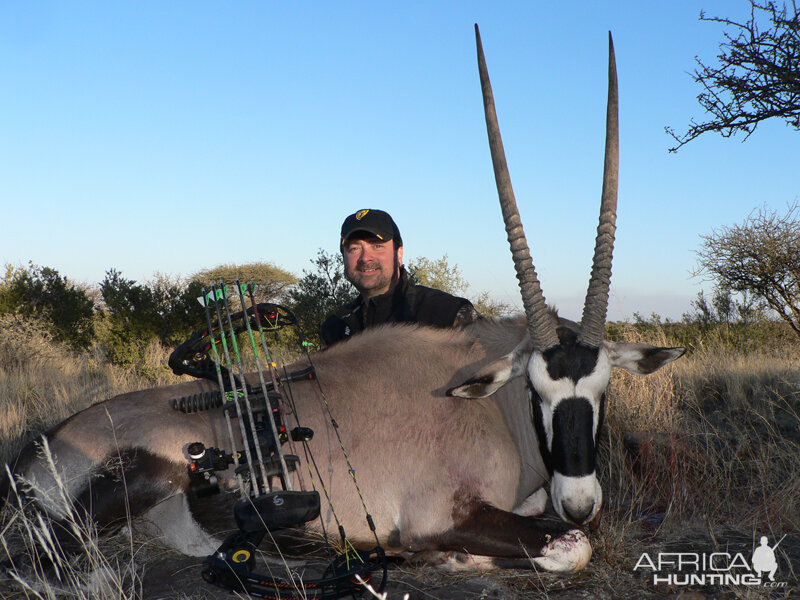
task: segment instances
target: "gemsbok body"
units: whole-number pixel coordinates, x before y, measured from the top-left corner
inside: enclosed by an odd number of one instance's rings
[[[460,329],[436,329],[410,324],[376,327],[313,356],[316,372],[385,550],[397,554],[455,552],[487,557],[532,558],[539,567],[567,573],[583,568],[592,553],[588,538],[578,527],[592,521],[602,506],[602,494],[596,475],[597,445],[603,421],[605,392],[613,366],[644,375],[683,355],[683,349],[603,341],[615,225],[618,145],[616,68],[610,42],[606,155],[600,221],[591,278],[580,325],[560,318],[545,303],[524,237],[505,162],[479,35],[478,58],[491,149],[502,210],[523,297],[526,318],[478,321]],[[215,389],[211,381],[195,381],[116,396],[78,413],[46,433],[59,475],[73,499],[101,525],[120,523],[129,515],[143,515],[166,541],[186,554],[209,555],[219,543],[204,527],[204,499],[189,494],[186,446],[199,440],[207,446],[223,446],[228,436],[221,410],[184,414],[169,407],[172,399]],[[331,422],[325,415],[316,381],[291,384],[298,419],[316,432],[310,445],[339,517],[351,540],[368,546],[374,542]],[[39,509],[63,518],[53,473],[32,448],[18,459],[14,471]],[[552,504],[561,521],[537,518],[545,508],[548,486]],[[296,485],[310,483],[305,463],[294,474]],[[323,498],[321,518],[331,525],[331,514]]]

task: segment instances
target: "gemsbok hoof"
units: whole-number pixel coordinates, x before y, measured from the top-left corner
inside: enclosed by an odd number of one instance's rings
[[[591,558],[592,550],[588,537],[581,530],[573,529],[552,541],[542,549],[542,555],[533,559],[534,564],[538,567],[551,572],[567,574],[578,572],[586,566]]]

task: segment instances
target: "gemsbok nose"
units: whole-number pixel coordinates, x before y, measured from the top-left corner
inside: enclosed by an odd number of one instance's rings
[[[565,499],[562,503],[563,513],[572,522],[579,525],[584,524],[589,519],[593,512],[595,503],[591,502],[585,504],[577,505]]]

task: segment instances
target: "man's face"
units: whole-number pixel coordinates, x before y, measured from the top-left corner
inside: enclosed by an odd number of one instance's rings
[[[399,274],[399,268],[402,264],[403,248],[397,248],[397,261],[395,262],[394,240],[383,241],[376,237],[363,239],[350,239],[343,245],[343,253],[345,272],[346,277],[361,293],[364,298],[368,298],[386,293],[391,286],[393,277]]]

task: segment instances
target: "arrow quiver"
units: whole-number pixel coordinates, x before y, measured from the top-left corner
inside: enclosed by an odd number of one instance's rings
[[[308,352],[309,367],[281,376],[269,352],[265,334],[294,326],[304,349],[306,345],[294,314],[285,307],[270,303],[256,303],[253,296],[255,284],[240,284],[237,279],[236,286],[214,285],[198,299],[205,309],[207,329],[194,334],[171,354],[168,363],[175,374],[185,374],[215,382],[218,390],[172,399],[172,408],[187,413],[214,410],[224,411],[231,450],[209,447],[198,441],[187,445],[191,491],[200,498],[220,492],[217,474],[233,466],[240,497],[233,510],[238,530],[226,539],[216,552],[205,559],[202,576],[209,583],[262,598],[336,598],[361,595],[366,588],[357,578],[370,584],[374,572],[383,572],[377,587],[381,592],[386,582],[386,557],[376,538],[376,547],[368,551],[357,551],[349,541],[337,517],[321,477],[317,478],[325,493],[338,526],[344,551],[334,556],[329,549],[330,563],[320,579],[303,579],[296,574],[284,578],[254,573],[256,549],[267,534],[282,529],[299,527],[320,517],[320,496],[317,490],[294,490],[292,475],[300,467],[300,459],[294,452],[294,442],[302,444],[307,457],[314,463],[308,444],[315,432],[299,424],[288,432],[284,418],[285,408],[293,405],[286,390],[293,382],[315,380],[316,374]],[[258,384],[245,378],[242,347],[250,347],[258,376]],[[368,512],[365,517],[374,534],[376,529]],[[234,427],[238,429],[242,447],[238,450]],[[283,453],[283,445],[288,442],[292,453]],[[240,310],[232,313],[231,304],[238,302]],[[327,539],[327,532],[322,522],[321,527]]]

